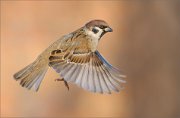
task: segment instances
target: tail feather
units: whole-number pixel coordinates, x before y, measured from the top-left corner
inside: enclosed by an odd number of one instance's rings
[[[47,64],[43,64],[43,61],[39,60],[37,60],[35,61],[24,68],[15,74],[14,73],[14,78],[15,80],[19,80],[20,81],[20,85],[23,87],[25,87],[29,89],[34,89],[32,90],[38,91],[40,85],[48,69],[48,65]]]
[[[30,64],[24,68],[22,69],[18,72],[14,74],[14,79],[17,80],[24,78],[26,76],[27,76],[29,70],[30,72],[30,68],[32,68],[32,64],[34,63],[32,63]]]

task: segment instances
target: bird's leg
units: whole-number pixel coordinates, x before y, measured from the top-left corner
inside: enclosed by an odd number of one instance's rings
[[[64,80],[64,83],[68,90],[69,90],[69,86],[67,82],[67,81]]]
[[[57,81],[64,81],[64,83],[68,90],[69,90],[69,86],[67,82],[67,81],[64,80],[64,78],[60,78],[62,79],[58,78],[54,80]]]

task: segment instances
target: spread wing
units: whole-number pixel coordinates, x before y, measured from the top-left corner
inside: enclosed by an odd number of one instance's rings
[[[93,92],[104,93],[111,93],[111,91],[115,91],[117,92],[122,89],[121,83],[125,83],[125,80],[122,79],[126,76],[122,75],[121,74],[118,70],[111,65],[102,57],[98,51],[92,52],[89,49],[88,43],[89,44],[86,39],[81,33],[81,35],[77,34],[73,34],[69,37],[63,38],[63,42],[59,43],[64,45],[60,46],[60,50],[55,50],[51,52],[51,56],[49,58],[49,66],[50,66],[58,73],[68,82],[72,82],[85,89]]]
[[[117,92],[121,89],[122,89],[121,83],[125,83],[125,80],[122,79],[126,76],[122,75],[121,74],[118,70],[111,65],[102,57],[98,51],[94,52],[82,53],[64,52],[58,51],[61,53],[57,56],[58,55],[53,55],[49,58],[50,60],[49,65],[58,73],[68,82],[72,82],[85,89],[93,92],[104,93],[111,93],[111,91],[115,91]]]

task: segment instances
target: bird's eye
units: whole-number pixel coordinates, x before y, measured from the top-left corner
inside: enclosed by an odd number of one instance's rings
[[[99,30],[95,28],[92,29],[92,30],[95,34],[99,32]]]

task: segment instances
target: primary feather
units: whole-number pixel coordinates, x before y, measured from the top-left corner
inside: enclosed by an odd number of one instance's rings
[[[126,82],[123,79],[125,76],[121,74],[118,70],[111,65],[102,57],[98,51],[94,51],[96,52],[83,53],[79,54],[73,54],[73,52],[69,54],[67,58],[63,58],[51,60],[51,62],[49,63],[52,68],[58,73],[68,82],[72,82],[85,89],[93,92],[106,93],[111,93],[111,91],[115,91],[117,92],[122,89],[121,84]]]

